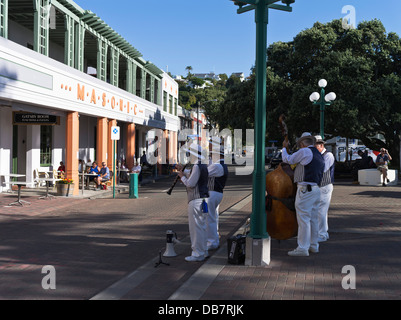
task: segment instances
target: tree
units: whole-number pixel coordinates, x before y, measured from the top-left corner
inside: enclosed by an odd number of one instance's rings
[[[312,105],[308,98],[311,93],[318,90],[317,83],[319,79],[325,78],[328,82],[328,90],[336,92],[337,96],[336,102],[325,110],[325,136],[339,136],[361,139],[365,145],[372,149],[377,150],[384,146],[388,149],[393,158],[393,164],[399,164],[399,156],[401,121],[401,110],[399,106],[401,95],[401,40],[396,33],[387,33],[382,23],[377,19],[360,23],[356,29],[343,29],[341,20],[334,20],[328,24],[315,23],[313,27],[302,31],[290,42],[276,42],[267,49],[268,58],[267,68],[267,138],[276,140],[279,134],[277,120],[281,113],[286,113],[287,123],[293,141],[304,131],[319,133],[320,115],[319,108]],[[219,120],[223,125],[239,128],[253,128],[254,106],[254,74],[250,81],[234,85],[228,90],[226,98],[222,106]],[[385,138],[385,143],[377,138],[377,134],[382,134]]]
[[[286,44],[273,44],[268,50],[268,66],[285,81],[290,81],[292,90],[288,90],[292,100],[288,104],[289,127],[294,130],[294,134],[298,136],[304,131],[318,132],[319,118],[319,107],[313,107],[308,99],[310,93],[317,90],[317,81],[322,78],[328,80],[329,85],[328,89],[337,93],[338,98],[334,104],[325,110],[325,131],[333,136],[341,136],[361,139],[365,145],[375,150],[379,149],[384,146],[389,149],[395,162],[399,163],[399,142],[401,110],[398,105],[401,93],[400,80],[401,45],[400,38],[394,33],[387,34],[381,21],[375,20],[360,23],[356,30],[342,28],[341,20],[335,20],[326,24],[316,23],[312,28],[303,31],[295,37],[294,41]],[[385,138],[385,142],[375,138],[380,132]]]
[[[188,66],[184,69],[188,71],[188,72],[187,76],[190,77],[191,75],[191,71],[193,70],[192,66]]]

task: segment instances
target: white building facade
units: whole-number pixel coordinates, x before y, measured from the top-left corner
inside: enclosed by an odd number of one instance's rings
[[[167,158],[174,163],[177,158],[177,136],[179,121],[177,114],[178,100],[178,84],[168,75],[152,63],[143,59],[141,53],[92,12],[82,9],[71,0],[0,0],[0,175],[12,173],[24,174],[33,187],[35,170],[46,171],[58,167],[61,160],[66,164],[66,177],[78,181],[78,160],[105,162],[111,168],[113,156],[113,145],[110,138],[112,126],[120,126],[121,138],[117,145],[116,158],[125,161],[130,168],[147,148],[146,134],[152,128],[162,129],[167,142]],[[0,192],[6,188],[5,178],[0,176]]]

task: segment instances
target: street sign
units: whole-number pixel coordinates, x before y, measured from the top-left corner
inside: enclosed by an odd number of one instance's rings
[[[111,127],[111,140],[120,140],[120,127],[116,126],[112,126],[114,127]]]

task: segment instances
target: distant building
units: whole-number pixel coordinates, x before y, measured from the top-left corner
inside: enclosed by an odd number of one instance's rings
[[[220,77],[213,72],[209,72],[211,73],[197,73],[193,74],[194,77],[206,80],[208,79],[217,80],[221,80]]]
[[[243,72],[239,72],[237,73],[232,73],[232,75],[230,76],[238,77],[242,83],[245,79],[245,76]]]

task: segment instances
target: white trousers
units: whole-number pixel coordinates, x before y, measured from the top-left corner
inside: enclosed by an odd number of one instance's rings
[[[318,250],[319,246],[318,241],[318,212],[320,197],[320,188],[317,186],[313,186],[310,192],[307,190],[307,186],[298,185],[295,204],[298,224],[298,235],[297,240],[299,249],[307,251],[311,248]]]
[[[333,183],[328,185],[320,188],[321,193],[319,205],[318,220],[319,231],[318,234],[319,238],[327,239],[329,238],[328,231],[328,212],[331,200],[333,189]]]
[[[207,249],[206,223],[206,218],[207,213],[202,213],[202,203],[203,199],[196,199],[188,202],[188,211],[189,231],[190,235],[192,252],[192,256],[198,257],[206,255]]]
[[[207,246],[209,247],[211,246],[215,247],[219,246],[219,236],[218,232],[219,226],[219,205],[221,202],[223,197],[223,193],[213,191],[209,191],[208,205],[207,226],[206,224],[207,232]]]

